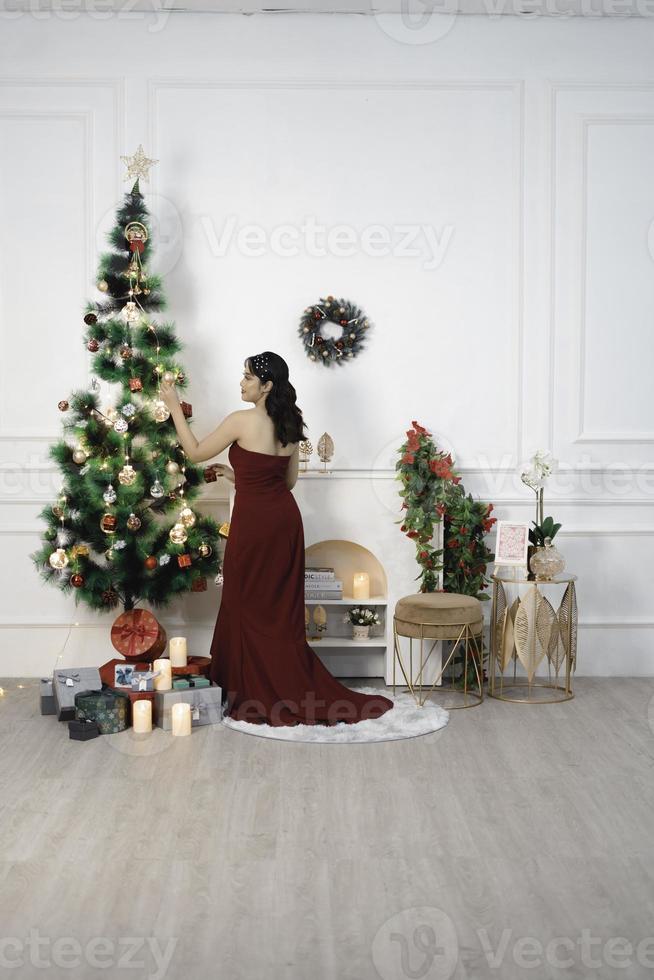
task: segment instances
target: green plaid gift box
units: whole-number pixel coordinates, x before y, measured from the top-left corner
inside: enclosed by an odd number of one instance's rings
[[[108,688],[97,691],[86,691],[78,693],[75,697],[75,709],[76,719],[81,721],[88,720],[96,722],[101,734],[113,734],[124,730],[129,726],[130,710],[130,701],[128,695],[122,692]]]

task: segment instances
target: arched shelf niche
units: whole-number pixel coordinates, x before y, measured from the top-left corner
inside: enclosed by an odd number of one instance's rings
[[[343,581],[343,602],[352,601],[353,576],[355,572],[365,572],[369,575],[370,585],[370,599],[360,602],[374,603],[375,599],[385,602],[388,595],[388,589],[386,572],[380,561],[370,550],[355,542],[341,539],[332,539],[314,543],[305,549],[305,565],[333,567],[335,571],[335,578]]]

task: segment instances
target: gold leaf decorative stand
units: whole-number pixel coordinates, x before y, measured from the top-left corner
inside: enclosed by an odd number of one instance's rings
[[[569,700],[574,697],[572,681],[576,665],[578,616],[575,585],[578,576],[563,573],[550,579],[529,580],[522,569],[508,570],[492,575],[493,589],[490,630],[489,696],[502,700],[526,703],[551,703]],[[558,609],[552,605],[551,594],[547,595],[550,586],[564,588]],[[547,663],[547,677],[535,675],[542,662]],[[526,676],[517,674],[518,662],[522,665]],[[526,586],[521,595],[521,586]]]

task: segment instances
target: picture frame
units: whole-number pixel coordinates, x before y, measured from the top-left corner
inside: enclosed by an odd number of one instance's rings
[[[132,675],[134,672],[134,666],[126,663],[124,664],[118,664],[114,666],[114,687],[125,687],[131,689],[132,683]]]
[[[527,558],[528,554],[530,525],[526,523],[503,521],[499,520],[496,527],[495,566],[527,566]]]

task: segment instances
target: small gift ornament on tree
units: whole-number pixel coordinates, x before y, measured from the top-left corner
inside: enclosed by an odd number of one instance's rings
[[[182,347],[172,323],[158,323],[154,315],[166,307],[161,278],[148,270],[152,249],[151,220],[138,184],[154,161],[146,159],[142,148],[127,159],[130,179],[137,178],[118,210],[114,227],[108,237],[112,249],[101,255],[96,280],[100,296],[86,305],[82,342],[92,356],[92,373],[112,387],[115,402],[101,411],[97,379],[58,402],[63,415],[63,437],[50,447],[50,456],[62,471],[62,489],[55,505],[45,507],[40,516],[46,522],[41,549],[30,555],[43,579],[100,612],[121,606],[130,613],[140,601],[161,608],[182,592],[197,591],[200,579],[220,572],[217,523],[191,509],[202,485],[202,468],[189,463],[177,440],[175,428],[160,395],[161,378],[168,378],[182,389],[188,381],[177,357]],[[139,609],[128,623],[117,625],[125,649],[141,647],[144,637],[156,644],[159,627],[154,617],[145,633],[145,612]],[[177,558],[191,555],[192,575]],[[179,541],[169,532],[180,525]],[[138,656],[152,651],[139,648]]]

